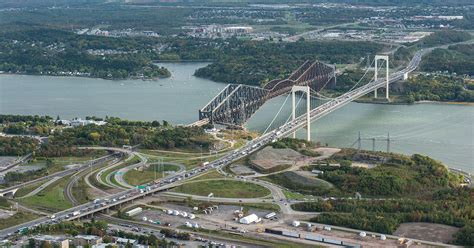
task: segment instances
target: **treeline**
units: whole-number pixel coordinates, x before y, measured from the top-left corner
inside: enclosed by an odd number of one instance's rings
[[[32,152],[36,149],[38,145],[38,141],[34,139],[30,138],[22,137],[0,137],[0,156],[23,156]]]
[[[311,219],[311,221],[383,233],[392,234],[402,222],[426,222],[444,224],[463,228],[456,236],[455,244],[462,245],[474,245],[473,233],[467,232],[474,227],[474,205],[471,204],[474,200],[474,190],[466,188],[458,188],[456,189],[446,189],[436,192],[432,200],[418,199],[356,200],[347,199],[309,202],[299,203],[292,205],[295,210],[315,212],[325,212],[320,215]]]
[[[444,31],[439,31],[432,33],[432,34],[425,37],[416,43],[417,46],[424,47],[431,47],[443,45],[460,42],[466,41],[471,39],[472,37],[469,32],[450,30],[442,30]]]
[[[143,146],[144,148],[153,149],[157,149],[164,148],[168,149],[183,148],[187,148],[194,149],[201,148],[207,150],[211,147],[212,143],[208,136],[201,127],[175,127],[171,129],[164,129],[154,133],[147,139],[144,141]]]
[[[168,49],[159,56],[158,59],[195,60],[213,60],[216,61],[207,66],[199,69],[195,73],[196,76],[207,78],[220,82],[259,85],[264,84],[269,81],[276,78],[285,78],[301,65],[306,60],[319,60],[334,64],[335,63],[358,63],[360,58],[381,50],[385,47],[381,44],[366,42],[324,41],[307,41],[301,40],[293,43],[260,41],[249,41],[234,39],[224,40],[214,40],[210,41],[204,40],[187,39],[185,40],[177,40],[171,43]]]
[[[54,119],[53,118],[49,116],[29,115],[10,115],[0,114],[0,124],[11,123],[22,122],[41,123],[47,123]]]
[[[407,96],[409,102],[426,100],[433,101],[446,101],[469,102],[474,102],[474,91],[467,86],[464,85],[464,80],[458,78],[446,76],[431,76],[420,75],[410,78],[403,86],[403,94]]]

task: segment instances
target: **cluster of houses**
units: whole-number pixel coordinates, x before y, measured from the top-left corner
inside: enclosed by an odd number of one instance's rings
[[[92,124],[101,126],[106,124],[108,123],[104,121],[88,120],[84,120],[80,118],[75,118],[71,120],[56,120],[55,123],[61,125],[70,126],[74,127],[90,125]]]
[[[34,241],[36,247],[45,247],[44,244],[54,247],[64,248],[75,247],[90,247],[95,248],[116,247],[120,248],[128,246],[135,248],[147,248],[150,246],[142,245],[138,244],[138,240],[115,237],[113,239],[113,243],[104,243],[102,238],[98,236],[92,235],[78,235],[74,237],[61,236],[43,235],[37,235],[32,238]]]

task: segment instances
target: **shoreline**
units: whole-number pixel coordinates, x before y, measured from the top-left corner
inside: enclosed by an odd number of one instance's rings
[[[474,106],[474,102],[465,102],[445,101],[436,101],[426,100],[416,101],[412,103],[402,102],[384,102],[380,101],[380,102],[368,100],[354,100],[354,102],[364,104],[372,104],[391,105],[406,105],[425,104],[435,104],[446,105],[463,105]]]
[[[153,78],[137,77],[117,78],[111,78],[95,77],[91,76],[71,75],[61,75],[41,74],[37,74],[17,73],[8,73],[2,72],[0,75],[23,76],[40,76],[61,77],[82,78],[95,79],[99,79],[111,81],[121,81],[132,80],[153,81],[158,81],[158,80],[172,77],[172,73],[168,76],[152,77]]]

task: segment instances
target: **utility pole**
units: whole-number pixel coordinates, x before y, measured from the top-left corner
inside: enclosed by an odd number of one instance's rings
[[[361,134],[359,130],[358,137],[358,141],[357,139],[358,145],[358,151],[360,151],[361,147]]]
[[[375,151],[375,143],[376,139],[374,138],[372,138],[372,150]]]
[[[388,132],[387,137],[387,153],[391,152],[390,151],[390,135]]]

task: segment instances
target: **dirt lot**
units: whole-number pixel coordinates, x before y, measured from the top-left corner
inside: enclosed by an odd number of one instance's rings
[[[430,223],[416,222],[411,223],[402,223],[399,228],[395,231],[394,235],[401,236],[409,238],[421,239],[430,241],[447,243],[453,239],[453,234],[457,232],[459,228],[446,225]]]
[[[266,147],[260,151],[250,157],[250,162],[254,165],[264,170],[269,170],[275,167],[283,165],[294,165],[298,161],[304,159],[306,157],[291,149],[275,149],[271,147]]]

